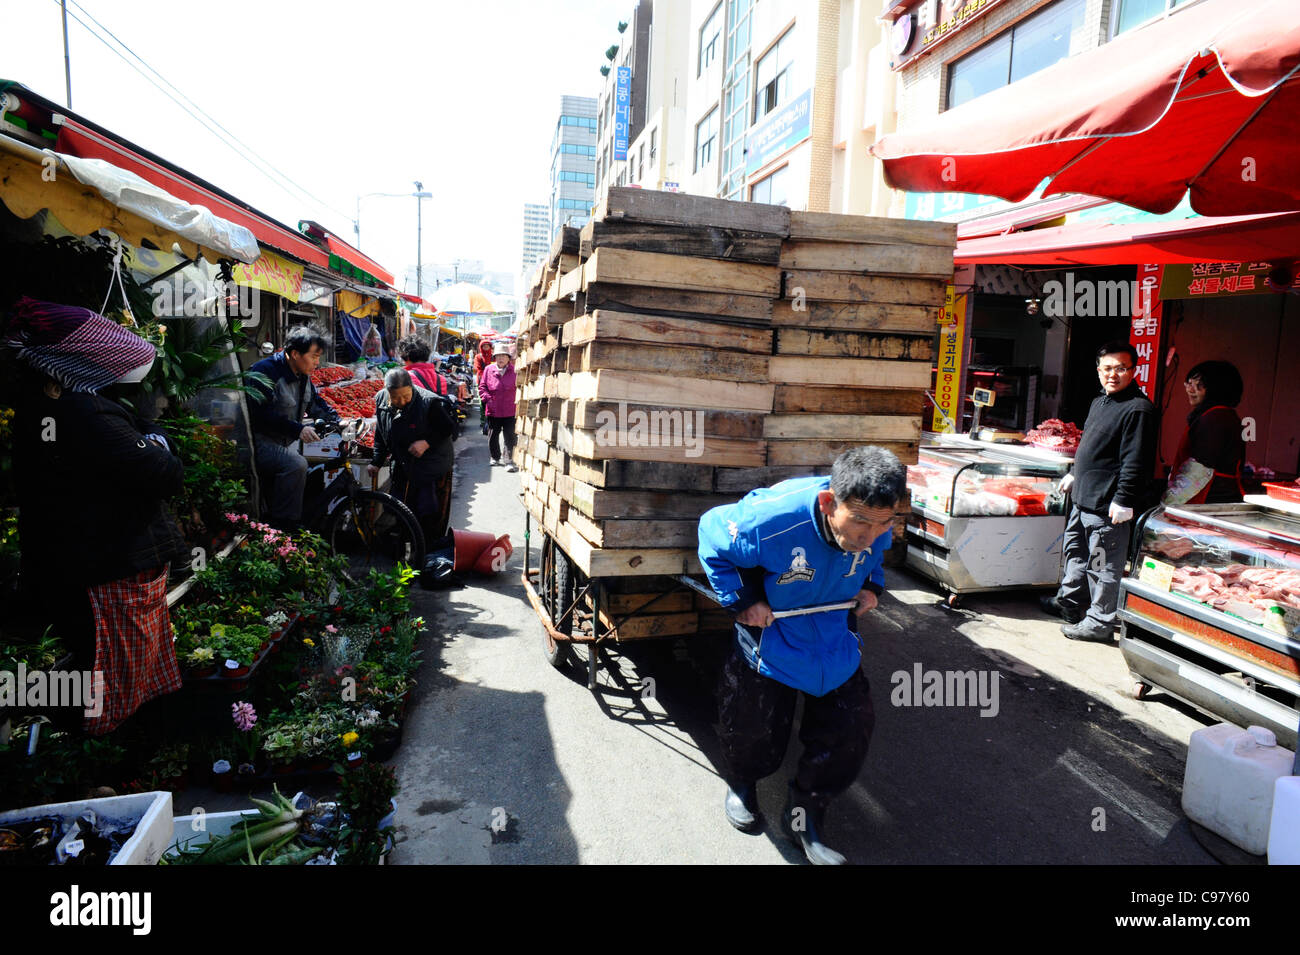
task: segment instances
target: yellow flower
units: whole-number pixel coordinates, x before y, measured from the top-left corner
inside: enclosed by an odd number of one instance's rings
[[[342,735],[341,739],[345,747],[351,747],[359,740],[359,734],[354,731],[350,731]]]
[[[315,645],[314,641],[310,638],[304,638],[302,643],[308,647],[314,647]]]

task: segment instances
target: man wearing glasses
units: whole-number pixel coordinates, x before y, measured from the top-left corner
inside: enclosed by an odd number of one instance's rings
[[[1097,355],[1097,369],[1103,393],[1091,405],[1072,472],[1063,479],[1061,488],[1072,492],[1072,505],[1063,543],[1065,561],[1062,579],[1056,595],[1042,598],[1044,608],[1067,621],[1061,631],[1070,639],[1110,643],[1116,627],[1118,589],[1129,545],[1133,515],[1146,502],[1155,446],[1155,408],[1134,381],[1137,353],[1131,344],[1119,341],[1102,346]]]

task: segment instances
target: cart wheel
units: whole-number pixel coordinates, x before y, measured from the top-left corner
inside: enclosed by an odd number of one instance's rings
[[[946,607],[951,610],[959,609],[961,602],[961,595],[953,593],[948,595],[948,596],[944,602]]]
[[[1144,700],[1152,688],[1151,684],[1139,681],[1133,685],[1132,694],[1133,698],[1137,700]]]
[[[554,622],[574,600],[574,584],[572,567],[568,558],[548,534],[543,540],[541,573],[542,599],[543,605]],[[543,626],[544,641],[543,650],[548,663],[558,669],[564,668],[571,656],[571,647],[568,643],[554,639],[549,631]],[[571,617],[555,628],[562,633],[571,633],[573,622]]]

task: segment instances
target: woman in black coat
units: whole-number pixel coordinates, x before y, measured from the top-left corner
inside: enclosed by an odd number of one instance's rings
[[[1241,472],[1245,457],[1242,420],[1235,409],[1241,400],[1244,388],[1240,372],[1228,361],[1212,360],[1199,363],[1185,376],[1185,389],[1191,409],[1187,417],[1187,426],[1171,471],[1168,488],[1162,500],[1166,504],[1187,504],[1237,502],[1242,500]]]

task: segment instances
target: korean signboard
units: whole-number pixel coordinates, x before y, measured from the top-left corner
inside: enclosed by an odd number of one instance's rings
[[[1265,283],[1265,278],[1273,267],[1269,262],[1245,263],[1210,263],[1170,264],[1165,267],[1159,290],[1159,297],[1163,300],[1218,297],[1267,293],[1271,291]],[[1296,286],[1300,288],[1300,277]]]
[[[1155,388],[1160,345],[1160,325],[1163,306],[1156,294],[1162,283],[1162,273],[1169,266],[1153,265],[1142,265],[1137,268],[1137,284],[1138,294],[1134,296],[1130,340],[1137,353],[1134,379],[1148,399],[1155,401]]]
[[[944,306],[939,318],[940,336],[934,395],[936,407],[933,416],[932,430],[939,433],[957,433],[963,406],[962,382],[965,353],[965,332],[968,298],[967,294],[956,294],[954,285],[946,287]]]
[[[812,90],[807,90],[798,97],[772,113],[748,133],[746,143],[746,174],[752,174],[777,157],[810,137],[811,133],[811,106]]]
[[[614,119],[614,161],[623,161],[627,159],[627,150],[629,141],[631,85],[631,67],[618,67],[617,72],[615,90]]]
[[[1002,0],[924,0],[898,19],[909,18],[914,11],[916,19],[915,26],[900,28],[893,38],[893,69],[900,69],[917,56],[932,49],[969,25],[997,5]]]

